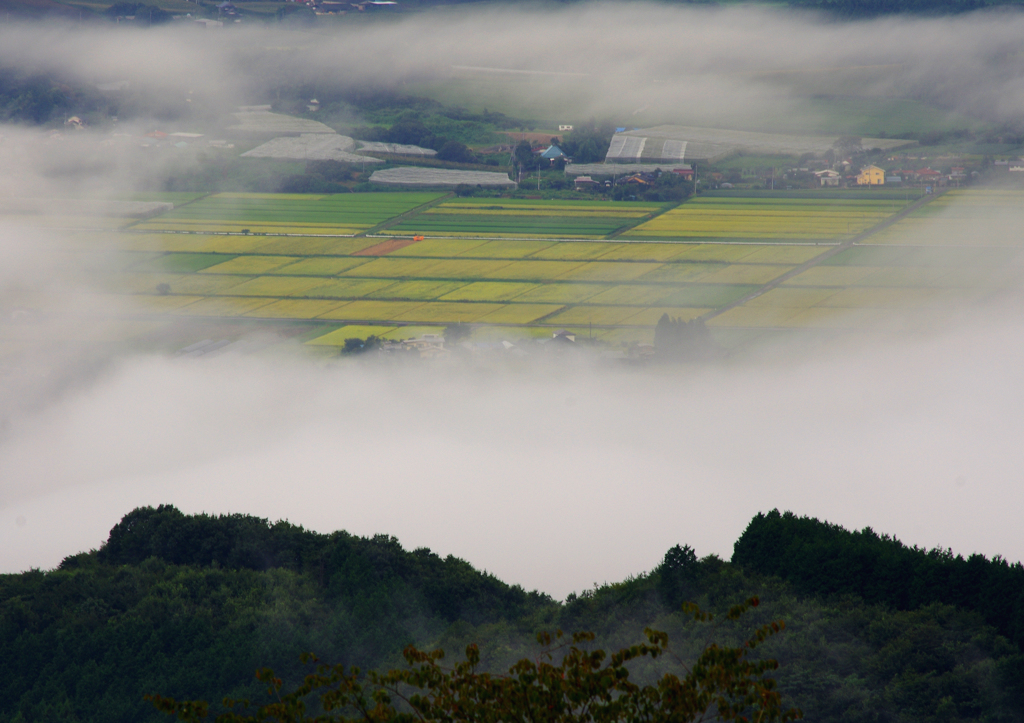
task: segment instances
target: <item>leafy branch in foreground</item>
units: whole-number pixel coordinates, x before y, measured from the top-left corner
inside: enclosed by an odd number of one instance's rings
[[[587,651],[581,646],[594,640],[593,632],[540,634],[537,641],[545,647],[536,660],[522,659],[502,675],[479,672],[480,652],[476,645],[467,646],[465,659],[449,669],[439,665],[445,654],[440,650],[426,652],[409,645],[404,651],[407,667],[382,673],[322,664],[309,653],[302,659],[317,666],[294,691],[282,693],[283,681],[265,667],[256,674],[274,700],[251,714],[227,712],[217,716],[217,723],[510,723],[514,721],[556,723],[609,723],[613,722],[696,723],[711,718],[740,723],[787,723],[803,716],[799,709],[784,709],[773,679],[765,676],[779,666],[774,659],[750,660],[749,653],[770,637],[782,631],[785,623],[778,621],[756,628],[740,647],[720,646],[708,640],[697,660],[688,665],[670,652],[667,633],[645,629],[647,642],[619,650],[609,656],[604,650]],[[666,672],[655,684],[640,686],[630,680],[629,662],[648,656],[653,660],[667,654],[685,670],[683,677]],[[152,695],[147,697],[158,709],[190,722],[206,718],[210,708],[205,701],[183,701]],[[733,621],[758,603],[756,596],[729,609],[724,619]],[[688,602],[682,610],[697,622],[712,623],[714,617]],[[307,714],[306,702],[310,695],[318,695],[322,713]],[[249,701],[223,700],[226,709],[249,708]]]

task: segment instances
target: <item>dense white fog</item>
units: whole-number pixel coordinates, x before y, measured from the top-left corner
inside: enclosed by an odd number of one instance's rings
[[[620,368],[594,364],[509,369],[324,363],[285,345],[275,354],[194,360],[121,351],[85,354],[71,342],[99,309],[89,307],[88,283],[61,252],[62,232],[30,230],[6,223],[0,227],[0,300],[27,295],[49,299],[51,334],[15,368],[4,367],[0,396],[0,572],[55,566],[64,556],[99,546],[120,517],[138,505],[174,504],[187,512],[248,513],[327,531],[395,534],[408,549],[422,546],[461,557],[503,579],[558,596],[650,569],[678,542],[727,558],[751,516],[775,507],[896,535],[906,543],[1024,559],[1017,515],[1024,502],[1024,338],[1019,306],[1012,298],[942,308],[918,334],[879,336],[806,355],[806,349],[686,367]],[[31,70],[61,68],[97,82],[124,78],[156,94],[187,88],[219,109],[254,99],[261,80],[317,77],[317,82],[359,85],[444,80],[455,65],[587,73],[593,113],[628,111],[656,93],[665,107],[699,102],[725,118],[758,106],[784,109],[818,80],[814,68],[870,65],[884,70],[845,77],[861,92],[939,100],[959,112],[983,102],[996,120],[1011,120],[1024,111],[1024,15],[995,13],[950,19],[886,20],[847,24],[757,9],[704,10],[629,5],[524,12],[472,11],[410,17],[333,35],[249,30],[218,36],[155,29],[143,32],[24,28],[0,30],[0,64]],[[94,146],[34,146],[30,129],[3,129],[0,190],[29,196],[122,193],[140,179],[117,164],[70,180],[48,170],[54,156],[91,158]],[[991,220],[994,234],[1021,227],[1013,216]]]
[[[223,111],[236,104],[265,97],[267,87],[304,84],[313,90],[345,87],[415,89],[418,83],[447,80],[461,68],[530,71],[519,89],[502,87],[499,92],[527,105],[539,93],[562,94],[580,117],[607,115],[644,120],[641,109],[657,109],[659,118],[698,113],[725,123],[767,117],[784,111],[813,112],[800,101],[806,93],[906,98],[940,103],[949,110],[979,114],[998,121],[1014,121],[1024,109],[1024,60],[1020,39],[1024,34],[1024,13],[1003,9],[948,18],[891,17],[857,22],[839,22],[820,16],[748,6],[709,8],[661,5],[588,3],[525,9],[459,6],[434,12],[312,30],[249,25],[208,33],[172,27],[141,30],[17,26],[0,28],[0,64],[28,72],[51,71],[97,84],[128,80],[134,90],[146,92],[155,111],[188,93],[198,104]],[[891,136],[905,128],[887,128]]]
[[[297,358],[275,362],[230,356],[204,361],[141,357],[124,359],[41,410],[12,424],[0,447],[0,546],[4,570],[54,566],[66,554],[99,545],[120,516],[137,505],[172,503],[189,512],[245,512],[326,530],[396,534],[407,548],[423,546],[459,556],[510,581],[558,595],[649,569],[677,542],[726,557],[752,515],[776,507],[894,534],[910,544],[951,546],[956,552],[1024,557],[1015,517],[1024,499],[1024,447],[1021,326],[1009,322],[816,361],[631,372],[579,368],[533,373],[452,374],[432,369],[323,368]]]

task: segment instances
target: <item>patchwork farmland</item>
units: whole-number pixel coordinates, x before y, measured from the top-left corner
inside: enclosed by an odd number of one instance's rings
[[[702,318],[724,342],[741,344],[771,330],[895,329],[893,312],[995,291],[1017,277],[1013,270],[1024,246],[1019,235],[979,241],[977,234],[965,234],[960,244],[937,231],[997,209],[1019,209],[1024,196],[995,191],[961,191],[919,201],[882,194],[776,194],[770,197],[704,196],[676,206],[563,200],[461,199],[436,193],[397,193],[308,196],[228,194],[182,199],[173,210],[113,232],[85,222],[72,238],[68,262],[78,268],[101,268],[104,294],[128,302],[148,320],[196,319],[302,325],[312,345],[329,347],[368,333],[393,336],[465,322],[486,337],[488,327],[501,328],[501,335],[548,335],[556,328],[580,329],[608,342],[651,342],[654,326],[663,314],[680,319]],[[942,236],[945,247],[929,247],[928,236]]]

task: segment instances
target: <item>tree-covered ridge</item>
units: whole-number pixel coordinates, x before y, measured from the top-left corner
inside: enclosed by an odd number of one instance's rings
[[[163,505],[156,508],[139,508],[129,513],[111,530],[108,540],[95,555],[98,562],[114,565],[139,565],[152,557],[173,565],[260,571],[281,568],[303,574],[315,580],[327,600],[343,599],[358,605],[381,598],[372,605],[387,605],[386,598],[397,592],[414,595],[431,615],[450,622],[460,619],[474,623],[501,618],[519,618],[551,602],[549,596],[505,584],[492,575],[477,571],[468,563],[451,555],[444,559],[424,548],[410,552],[403,549],[397,538],[381,535],[363,539],[341,531],[326,536],[283,521],[274,522],[247,515],[186,515],[173,506]],[[81,556],[66,559],[60,567],[68,570],[76,565]]]
[[[815,595],[856,595],[869,604],[878,604],[901,610],[914,610],[933,603],[940,603],[979,613],[986,622],[1019,646],[1024,644],[1024,567],[1019,562],[1011,564],[999,557],[990,560],[978,553],[965,558],[948,550],[910,547],[887,535],[880,535],[870,528],[859,531],[849,531],[837,525],[774,510],[767,514],[757,514],[735,545],[732,562],[749,570],[779,577],[794,585],[801,593]]]
[[[540,630],[593,631],[605,650],[635,645],[646,626],[667,632],[682,660],[694,660],[706,640],[687,626],[679,604],[690,599],[708,611],[721,612],[737,601],[758,595],[760,604],[743,629],[784,618],[787,632],[764,646],[763,654],[780,662],[776,677],[785,704],[803,708],[808,720],[842,723],[951,723],[955,721],[1024,722],[1024,655],[975,612],[932,600],[910,611],[888,604],[869,604],[853,594],[821,599],[777,578],[678,545],[652,572],[570,596],[564,604],[506,584],[453,557],[442,558],[425,550],[405,551],[393,537],[360,538],[341,531],[326,536],[291,524],[241,515],[185,515],[171,506],[134,510],[116,526],[101,550],[67,557],[58,569],[0,576],[0,721],[165,721],[141,696],[150,693],[216,702],[226,695],[264,703],[264,686],[253,680],[254,669],[273,666],[290,687],[310,670],[299,663],[300,653],[313,651],[324,661],[380,669],[400,665],[403,646],[440,647],[454,655],[477,642],[484,669],[498,671],[536,653],[535,634]],[[637,660],[632,677],[642,685],[658,679],[659,669]],[[742,630],[721,630],[722,644],[742,644]]]

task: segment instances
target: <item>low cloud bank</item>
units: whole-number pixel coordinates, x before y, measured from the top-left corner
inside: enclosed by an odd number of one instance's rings
[[[246,512],[326,530],[396,534],[407,547],[425,546],[468,559],[508,580],[558,596],[653,567],[671,544],[690,543],[702,554],[731,555],[731,545],[754,513],[777,507],[895,534],[908,543],[1024,559],[1014,516],[1020,507],[1024,390],[1018,381],[1024,350],[1020,325],[1008,323],[812,362],[650,372],[554,371],[542,374],[448,374],[421,369],[319,368],[307,362],[224,357],[206,362],[152,357],[126,358],[47,409],[15,423],[0,446],[0,546],[4,571],[53,566],[64,556],[100,544],[110,526],[135,505],[172,503],[189,512]]]

